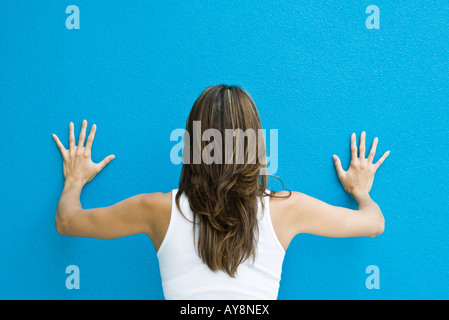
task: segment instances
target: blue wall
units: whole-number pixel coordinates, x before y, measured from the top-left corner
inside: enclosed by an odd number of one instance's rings
[[[449,207],[449,108],[448,99],[449,43],[448,38],[449,8],[445,0],[417,0],[398,3],[387,1],[315,1],[311,4],[303,1],[205,1],[120,1],[108,2],[77,0],[72,2],[3,1],[0,10],[0,137],[1,204],[0,237],[0,299],[163,299],[157,259],[150,241],[142,235],[113,240],[70,238],[57,234],[54,225],[54,212],[63,185],[62,160],[50,134],[57,133],[67,145],[69,121],[75,121],[77,132],[83,118],[99,126],[93,151],[94,162],[113,152],[117,158],[84,189],[81,200],[84,207],[107,206],[138,193],[168,191],[177,187],[180,168],[170,162],[171,130],[185,127],[185,120],[194,101],[207,86],[223,83],[240,85],[249,91],[257,104],[265,129],[279,129],[279,175],[289,189],[300,191],[332,204],[355,208],[356,204],[342,189],[333,167],[332,154],[340,155],[344,167],[349,165],[349,138],[351,133],[366,130],[368,142],[379,136],[378,157],[388,149],[391,155],[377,173],[371,195],[383,210],[386,221],[385,233],[375,238],[331,239],[308,235],[297,235],[286,253],[279,299],[449,299],[448,245]],[[80,30],[67,30],[65,8],[73,3],[80,8]],[[373,3],[380,8],[380,29],[367,29],[365,8]],[[65,285],[68,265],[77,265],[80,270],[80,290],[68,290]],[[380,269],[380,289],[367,289],[365,268],[374,264]]]

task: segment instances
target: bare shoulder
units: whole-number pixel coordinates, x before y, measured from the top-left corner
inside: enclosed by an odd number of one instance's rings
[[[151,193],[142,194],[142,199],[141,206],[148,216],[150,226],[148,235],[151,239],[156,250],[158,249],[164,238],[169,225],[170,221],[172,202],[172,191],[165,193],[161,192]]]
[[[147,209],[152,209],[166,211],[170,211],[171,207],[172,196],[172,192],[171,191],[166,193],[160,192],[142,194],[142,205]]]
[[[296,234],[294,226],[294,216],[292,215],[293,209],[299,204],[297,203],[301,201],[302,195],[300,192],[291,191],[282,191],[274,193],[274,197],[270,197],[270,210],[273,227],[278,238],[280,242],[286,251],[291,241]]]
[[[271,210],[275,215],[277,212],[281,212],[285,214],[291,211],[292,207],[296,206],[300,202],[305,198],[305,194],[295,191],[282,191],[274,193],[274,197],[270,197],[270,206]]]
[[[168,224],[170,217],[172,202],[172,191],[166,193],[160,192],[142,194],[141,207],[148,216],[151,221],[151,224],[154,224],[155,228],[159,228],[166,223]]]

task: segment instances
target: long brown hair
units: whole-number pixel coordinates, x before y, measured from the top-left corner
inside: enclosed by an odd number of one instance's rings
[[[229,86],[222,84],[207,88],[194,103],[187,120],[184,142],[186,146],[183,150],[183,164],[176,201],[179,210],[179,200],[182,193],[186,193],[193,215],[193,227],[197,226],[198,239],[197,246],[199,256],[212,271],[222,270],[234,278],[238,266],[250,257],[254,258],[258,235],[257,211],[258,207],[258,200],[265,196],[275,196],[266,193],[268,178],[266,174],[260,175],[260,169],[266,168],[266,158],[254,160],[254,155],[249,148],[254,148],[246,136],[243,140],[232,137],[234,147],[232,153],[233,161],[229,163],[223,150],[225,145],[224,141],[214,141],[220,148],[214,149],[214,158],[222,160],[207,164],[202,161],[198,163],[193,162],[195,149],[202,154],[208,142],[203,140],[203,133],[208,129],[217,129],[225,138],[225,130],[229,129],[246,131],[247,129],[258,130],[262,128],[258,111],[253,100],[245,90],[237,86]],[[264,137],[258,135],[256,141],[256,150],[261,150],[260,154],[266,156]],[[235,160],[237,150],[244,150],[244,164]],[[194,134],[194,121],[200,121],[200,133]]]

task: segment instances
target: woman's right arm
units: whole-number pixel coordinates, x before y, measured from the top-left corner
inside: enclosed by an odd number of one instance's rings
[[[356,137],[353,133],[351,139],[351,162],[348,171],[343,170],[340,160],[337,156],[333,157],[338,176],[344,189],[354,198],[358,205],[358,209],[354,210],[328,204],[322,201],[299,192],[294,192],[286,201],[278,200],[273,201],[274,206],[278,206],[282,214],[276,223],[278,227],[277,233],[285,248],[293,237],[300,233],[305,233],[329,237],[374,237],[384,232],[384,217],[379,207],[371,198],[369,194],[374,180],[374,174],[389,154],[388,150],[375,164],[373,161],[377,146],[378,138],[374,139],[369,155],[365,159],[365,132],[361,133],[359,156],[357,152]]]
[[[92,180],[115,156],[109,156],[99,163],[94,163],[91,158],[91,150],[96,131],[96,124],[93,125],[84,147],[84,142],[86,135],[87,123],[84,119],[77,146],[75,143],[74,124],[70,122],[69,129],[69,149],[67,150],[56,135],[52,135],[61,153],[63,160],[64,186],[56,209],[55,220],[57,232],[63,235],[70,236],[106,239],[111,239],[124,237],[137,234],[146,234],[151,238],[156,250],[162,241],[169,222],[171,206],[171,193],[152,193],[140,194],[123,200],[113,205],[106,207],[83,209],[80,200],[80,195],[85,184]]]

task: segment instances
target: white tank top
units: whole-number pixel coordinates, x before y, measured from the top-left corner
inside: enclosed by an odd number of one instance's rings
[[[263,197],[264,205],[264,210],[262,210],[260,199],[258,205],[259,233],[255,259],[248,259],[238,267],[235,278],[230,277],[227,273],[220,271],[212,272],[197,254],[197,247],[194,243],[194,238],[192,222],[193,214],[189,206],[188,199],[183,193],[180,199],[180,207],[186,218],[184,218],[177,208],[175,199],[178,189],[174,189],[172,193],[172,206],[169,226],[163,241],[157,253],[161,276],[164,295],[167,300],[178,299],[204,299],[228,300],[237,299],[255,300],[269,299],[273,300],[277,299],[285,251],[276,235],[272,224],[269,207],[269,197]]]

